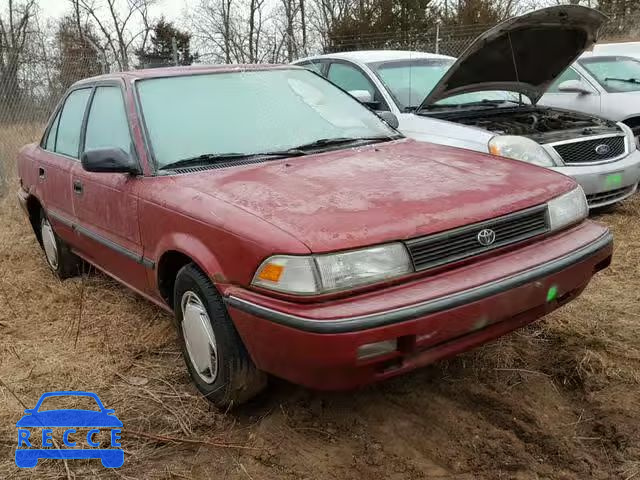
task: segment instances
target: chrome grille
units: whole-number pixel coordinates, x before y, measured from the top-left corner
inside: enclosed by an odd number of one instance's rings
[[[588,163],[592,163],[604,161],[621,156],[625,153],[626,149],[624,136],[613,136],[569,143],[565,143],[553,145],[553,147],[560,156],[565,164]]]
[[[471,257],[497,248],[516,243],[548,231],[547,208],[545,204],[501,217],[433,235],[409,240],[405,242],[411,256],[415,269],[419,271]],[[486,247],[479,242],[479,233],[487,228],[495,233],[495,241]]]

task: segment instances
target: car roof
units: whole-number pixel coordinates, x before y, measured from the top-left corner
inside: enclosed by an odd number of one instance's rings
[[[418,58],[445,59],[455,60],[455,58],[450,56],[429,53],[416,51],[396,50],[363,50],[359,51],[339,52],[328,54],[313,56],[298,60],[296,63],[308,60],[316,60],[324,58],[333,58],[349,60],[365,63],[399,60],[406,60]]]
[[[115,80],[128,80],[130,81],[149,78],[159,78],[211,73],[238,73],[248,71],[261,71],[296,68],[295,66],[289,65],[263,64],[235,64],[231,65],[198,65],[154,68],[135,70],[105,74],[91,77],[78,81],[72,86],[76,86],[104,81]]]
[[[637,60],[633,56],[626,54],[605,53],[605,52],[600,53],[596,52],[589,51],[584,53],[580,55],[579,59],[588,58],[627,58],[633,60]]]

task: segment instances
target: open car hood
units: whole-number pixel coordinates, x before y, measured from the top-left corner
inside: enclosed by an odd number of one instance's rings
[[[598,34],[607,17],[597,10],[575,5],[562,5],[538,10],[506,20],[480,35],[463,53],[426,97],[418,110],[445,98],[469,92],[494,90],[510,91],[524,94],[535,104],[560,74],[597,40]]]

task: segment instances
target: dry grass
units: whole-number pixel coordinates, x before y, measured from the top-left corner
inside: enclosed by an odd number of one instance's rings
[[[44,126],[40,124],[32,123],[24,123],[26,124],[0,125],[0,195],[3,194],[11,180],[16,178],[16,164],[15,162],[18,150],[27,143],[38,141],[41,137]]]
[[[316,393],[275,380],[264,395],[233,413],[215,411],[190,385],[176,342],[172,318],[99,273],[59,283],[48,271],[39,248],[11,194],[0,201],[0,478],[107,478],[198,479],[221,478],[364,478],[539,479],[640,478],[640,201],[638,197],[598,220],[610,225],[617,239],[614,264],[594,280],[582,297],[541,322],[473,352],[383,384],[347,394]],[[13,462],[16,434],[15,424],[25,406],[31,407],[43,392],[63,389],[94,390],[124,423],[125,466],[115,471],[103,469],[98,461],[42,461],[34,471],[20,471]]]

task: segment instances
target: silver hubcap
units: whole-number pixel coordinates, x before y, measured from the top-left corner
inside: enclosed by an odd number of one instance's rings
[[[207,312],[202,302],[196,294],[191,291],[188,291],[183,294],[181,301],[182,317],[182,331],[189,360],[201,379],[205,382],[209,384],[213,383],[216,379],[218,372],[218,359],[216,343],[210,320]]]
[[[54,233],[52,228],[47,218],[43,218],[41,226],[41,230],[42,240],[46,257],[48,262],[52,269],[56,270],[58,266],[58,253],[56,241]]]

